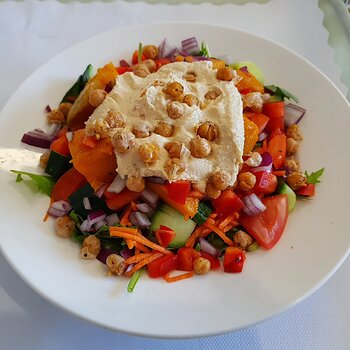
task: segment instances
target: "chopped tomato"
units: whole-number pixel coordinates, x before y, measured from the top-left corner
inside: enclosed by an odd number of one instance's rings
[[[166,247],[172,242],[175,237],[176,233],[172,229],[165,226],[161,225],[159,229],[155,231],[155,235],[159,244],[164,247]]]
[[[246,258],[244,250],[241,249],[236,247],[227,247],[225,252],[223,265],[224,267],[224,271],[230,273],[238,273],[242,271],[244,263]]]
[[[266,126],[269,121],[269,118],[262,113],[258,112],[254,112],[248,111],[250,112],[244,112],[244,116],[245,116],[257,125],[259,129],[259,133],[262,133]]]
[[[62,155],[66,156],[70,156],[70,153],[68,140],[65,133],[59,137],[52,142],[50,146],[50,149]]]
[[[288,216],[288,196],[283,194],[269,197],[262,199],[262,203],[266,206],[266,210],[254,216],[249,216],[244,213],[241,214],[239,221],[251,236],[264,248],[269,249],[273,247],[279,240],[285,228]]]
[[[307,186],[302,187],[296,191],[296,194],[307,197],[311,197],[315,195],[315,192],[316,188],[315,184],[307,184]]]
[[[278,128],[274,128],[272,132],[271,132],[269,136],[269,140],[270,140],[274,137],[278,135],[280,135],[284,134],[281,130],[281,129],[277,127]]]
[[[263,171],[255,173],[256,179],[256,183],[254,187],[253,192],[259,194],[269,194],[273,193],[276,189],[277,185],[277,178],[275,175],[268,171]]]
[[[279,101],[275,102],[268,102],[263,105],[263,108],[262,113],[266,115],[267,117],[272,118],[283,118],[285,115],[285,105],[283,101]]]
[[[132,64],[135,65],[139,63],[138,60],[138,50],[137,50],[133,53],[132,60]],[[144,55],[142,53],[142,59],[140,60],[144,61],[146,59]]]
[[[282,167],[285,163],[286,157],[286,137],[286,134],[276,135],[269,141],[268,146],[268,151],[270,154],[273,160],[273,164],[276,169],[278,169]]]
[[[87,182],[86,178],[81,174],[73,167],[65,173],[60,177],[53,188],[51,196],[53,201],[57,201],[62,200],[68,201],[68,197],[86,184]]]
[[[220,216],[226,217],[227,216],[239,211],[240,210],[244,207],[244,204],[242,200],[231,190],[226,190],[222,191],[221,195],[216,199],[212,200],[212,205],[214,206],[216,213]]]
[[[188,247],[183,247],[179,249],[177,253],[178,261],[177,269],[184,271],[193,271],[194,267],[193,268],[193,263],[195,259],[201,256],[199,252],[192,248]]]
[[[157,70],[162,66],[168,64],[172,62],[170,59],[164,58],[160,58],[162,59],[155,59],[154,61],[156,64],[156,70]]]
[[[135,201],[136,199],[140,197],[141,194],[139,192],[135,192],[131,191],[126,188],[118,194],[114,193],[111,194],[110,191],[106,196],[105,192],[106,202],[107,206],[112,210],[119,210],[132,202],[130,201]]]
[[[270,118],[269,121],[266,126],[265,131],[268,132],[272,132],[277,129],[284,131],[285,127],[284,122],[284,118],[282,117],[278,118]]]
[[[190,191],[191,183],[188,181],[178,181],[167,184],[167,187],[169,198],[174,201],[181,204],[185,204],[187,198]]]
[[[210,269],[212,270],[219,269],[220,267],[220,262],[218,258],[210,254],[203,251],[200,251],[200,253],[201,257],[205,258],[210,261]]]
[[[157,259],[150,262],[147,266],[148,275],[153,278],[157,278],[161,277],[177,268],[177,262],[178,258],[177,255],[171,254],[166,254]]]
[[[121,75],[125,73],[126,72],[132,72],[133,70],[133,68],[131,67],[127,67],[121,66],[123,67],[116,67],[116,69],[119,75]]]

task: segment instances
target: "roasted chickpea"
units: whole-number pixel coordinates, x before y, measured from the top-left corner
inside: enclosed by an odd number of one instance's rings
[[[209,122],[205,122],[201,124],[200,124],[197,130],[197,135],[209,141],[213,141],[217,138],[218,134],[218,129],[214,123]]]
[[[65,117],[63,113],[57,109],[53,109],[52,111],[47,114],[47,119],[48,123],[53,124],[61,124],[65,122]]]
[[[157,145],[149,143],[143,143],[145,144],[141,144],[138,151],[138,155],[140,159],[144,162],[149,165],[153,164],[158,160],[159,156],[159,148]]]
[[[231,178],[230,174],[225,170],[221,170],[214,173],[211,179],[212,182],[217,189],[221,190],[225,190],[229,185]]]
[[[130,191],[137,192],[141,192],[144,190],[145,186],[145,181],[143,177],[135,175],[130,175],[132,176],[129,176],[126,182],[126,186]]]
[[[198,99],[195,95],[191,94],[186,94],[188,95],[185,95],[182,101],[182,102],[186,104],[190,107],[194,105],[198,105],[199,104],[199,100]]]
[[[233,237],[233,240],[241,249],[246,250],[253,242],[253,240],[251,236],[245,232],[241,230],[237,232],[236,232]]]
[[[179,118],[184,114],[185,110],[184,105],[182,104],[178,101],[172,101],[167,104],[167,111],[169,118],[173,119],[177,119]]]
[[[109,127],[108,123],[103,119],[101,118],[97,118],[93,120],[89,120],[86,124],[85,131],[86,135],[93,136],[97,137],[95,138],[97,139],[104,138],[108,137]]]
[[[155,59],[157,57],[158,53],[158,48],[154,45],[147,45],[143,47],[142,52],[145,58],[150,59]]]
[[[209,91],[205,94],[204,98],[205,96],[205,99],[211,100],[215,100],[219,95],[216,91],[212,90],[210,91]]]
[[[293,124],[289,126],[286,131],[286,135],[288,138],[292,138],[297,141],[299,141],[303,140],[303,136],[298,125],[297,124]]]
[[[201,257],[199,257],[195,259],[193,264],[194,272],[197,274],[205,274],[209,272],[211,267],[211,264],[209,260],[205,258]]]
[[[290,186],[292,190],[297,190],[302,187],[304,187],[307,185],[306,181],[306,177],[303,173],[299,172],[294,172],[289,175],[288,174],[287,181],[286,179],[288,185]]]
[[[150,74],[150,72],[145,64],[138,64],[133,67],[133,73],[137,76],[143,78],[144,78]]]
[[[133,128],[133,132],[136,138],[144,138],[149,136],[150,135],[150,131],[148,125],[144,122],[139,122],[135,124]]]
[[[183,94],[184,89],[182,85],[178,82],[170,82],[163,90],[164,92],[175,99],[179,97]]]
[[[181,158],[181,156],[183,149],[184,145],[182,143],[174,141],[167,143],[164,147],[168,152],[170,158]]]
[[[62,102],[64,103],[60,103],[58,110],[63,113],[64,116],[67,117],[70,110],[72,106],[72,103],[66,102]]]
[[[80,257],[86,259],[94,259],[99,253],[101,249],[101,244],[100,239],[93,235],[89,235],[83,241],[80,253]]]
[[[45,170],[47,166],[47,165],[51,152],[52,151],[48,150],[44,152],[41,156],[39,162],[39,166],[43,169]]]
[[[217,70],[217,74],[216,76],[218,80],[227,81],[231,81],[233,78],[233,72],[231,68],[229,67],[223,67],[225,68],[220,68]]]
[[[133,146],[135,142],[135,136],[129,131],[125,129],[117,129],[117,132],[113,135],[112,142],[113,145],[115,149],[118,153],[126,153],[129,149],[129,148]]]
[[[105,119],[106,123],[108,124],[110,128],[120,128],[124,126],[125,121],[123,117],[119,112],[109,111]]]
[[[89,97],[88,101],[91,106],[93,107],[97,107],[102,104],[107,95],[107,92],[102,89],[96,89],[91,91]]]
[[[207,100],[205,100],[202,102],[200,102],[200,109],[202,110],[208,107],[209,106],[211,101],[206,99]]]
[[[291,155],[295,154],[298,150],[299,146],[299,142],[297,141],[293,138],[288,137],[287,140],[287,145],[286,149],[287,155]]]
[[[106,261],[106,265],[109,271],[114,274],[121,275],[123,274],[126,269],[125,259],[119,255],[117,254],[111,254],[107,257]]]
[[[196,82],[196,73],[194,72],[188,72],[184,75],[184,79],[189,82]]]
[[[256,178],[255,175],[250,172],[243,172],[238,175],[238,185],[239,189],[244,190],[242,191],[247,191],[251,189],[255,186],[256,182]]]
[[[159,122],[155,128],[154,132],[157,134],[158,134],[165,137],[171,137],[173,133],[173,126],[165,122],[161,122],[163,121]]]
[[[75,230],[75,224],[73,220],[68,216],[61,216],[56,219],[55,224],[55,229],[56,233],[59,237],[66,238],[70,238],[74,232]]]
[[[248,166],[253,167],[257,167],[261,164],[262,160],[262,159],[261,155],[257,152],[252,152],[249,154],[250,156],[245,162]]]
[[[148,69],[150,73],[156,72],[157,68],[156,64],[153,59],[148,59],[144,61],[141,63],[147,66],[145,67],[149,68]]]
[[[204,138],[201,138],[200,136],[196,136],[198,137],[193,138],[190,143],[190,149],[192,156],[196,157],[197,158],[202,158],[206,157],[210,154],[211,150],[211,146],[209,142]]]
[[[299,170],[299,162],[297,161],[292,157],[288,157],[286,160],[285,166],[287,167],[290,172],[298,172]]]
[[[168,160],[165,166],[165,170],[168,175],[169,179],[174,180],[178,179],[185,170],[186,168],[185,163],[178,158],[172,158]]]
[[[206,195],[212,199],[217,199],[221,194],[221,190],[220,190],[214,185],[212,181],[208,181],[206,185],[205,191]]]

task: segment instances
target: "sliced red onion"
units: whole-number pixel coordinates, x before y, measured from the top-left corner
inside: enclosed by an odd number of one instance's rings
[[[252,193],[252,194],[246,196],[242,199],[245,205],[243,209],[243,210],[247,215],[251,216],[256,215],[266,210],[266,206],[264,205],[260,199],[256,194]]]
[[[201,250],[215,257],[218,257],[220,254],[220,252],[212,245],[206,240],[204,238],[200,237],[199,239],[200,247]]]
[[[149,205],[146,203],[138,203],[140,204],[136,204],[137,209],[141,212],[145,214],[148,214],[152,212],[153,210],[153,208]]]
[[[159,44],[158,53],[159,58],[163,58],[171,56],[176,52],[177,48],[173,45],[171,44],[167,38],[164,38],[160,45]]]
[[[114,214],[111,214],[105,217],[105,219],[107,222],[108,226],[112,226],[116,224],[119,224],[120,220],[117,213],[112,213]]]
[[[248,67],[246,66],[242,66],[244,67],[239,68],[240,70],[246,73],[248,73]]]
[[[61,128],[61,124],[54,123],[49,127],[48,134],[49,135],[53,137],[54,137]]]
[[[147,188],[145,188],[145,190],[141,192],[141,198],[146,202],[153,208],[156,208],[158,204],[158,199],[159,199],[158,195],[149,189]]]
[[[260,133],[258,138],[258,142],[262,142],[264,140],[270,135],[264,132],[263,132],[261,133]]]
[[[193,57],[194,61],[209,61],[210,59],[208,57],[202,56],[195,56]]]
[[[92,209],[90,201],[88,197],[84,197],[83,200],[83,205],[86,210],[90,210]]]
[[[106,215],[104,211],[102,210],[96,210],[88,215],[87,219],[90,225],[96,224],[95,223],[105,219]]]
[[[102,226],[107,225],[107,221],[106,220],[102,220],[97,222],[93,225],[95,230],[98,231]]]
[[[45,108],[45,111],[48,113],[50,113],[52,110],[50,106],[51,105],[47,105]]]
[[[74,133],[72,132],[66,132],[66,137],[69,143],[70,142],[73,140]]]
[[[101,263],[106,264],[106,261],[109,255],[113,254],[117,254],[117,252],[107,248],[105,248],[102,246],[99,253],[96,258],[96,259],[100,261]]]
[[[251,170],[252,172],[271,171],[272,171],[272,159],[271,155],[267,152],[263,152],[265,153],[261,154],[262,160],[261,164],[257,167],[252,167]]]
[[[133,250],[130,249],[125,246],[120,252],[120,255],[125,259],[127,259],[133,255]]]
[[[135,264],[130,264],[125,271],[125,273],[127,273],[133,269],[134,265]]]
[[[69,202],[62,200],[51,203],[53,204],[51,206],[51,207],[58,210],[63,211],[66,213],[70,212],[72,208],[71,204]]]
[[[99,198],[101,198],[105,190],[106,186],[107,185],[102,185],[95,193],[95,195]]]
[[[140,212],[133,212],[130,216],[130,220],[132,224],[141,228],[148,228],[151,224],[151,223],[147,216],[144,214]]]
[[[182,50],[177,50],[176,54],[184,57],[191,56],[191,55],[188,51]]]
[[[115,178],[111,184],[107,189],[108,192],[110,192],[118,194],[125,188],[127,179],[126,177],[122,178],[118,173]]]
[[[92,224],[89,224],[91,223],[87,220],[84,220],[80,226],[80,230],[84,232],[89,232],[91,230]]]
[[[288,127],[293,124],[298,124],[303,117],[306,111],[307,110],[297,105],[290,103],[286,105],[285,106],[285,126]]]
[[[50,207],[48,210],[48,214],[49,214],[55,217],[60,217],[66,215],[66,212],[61,210],[55,209],[57,208]]]
[[[130,67],[129,63],[125,60],[123,59],[119,61],[119,66],[122,67]]]
[[[155,176],[151,176],[146,178],[147,180],[148,181],[152,183],[160,184],[164,184],[168,181],[166,179],[159,177]]]
[[[190,53],[191,54],[195,54],[199,52],[200,51],[197,39],[195,38],[197,37],[192,37],[181,41],[181,46],[183,51],[186,51]]]
[[[225,61],[226,66],[227,65],[230,65],[234,63],[231,55],[227,54],[223,55],[216,57],[221,60]]]
[[[50,148],[51,143],[53,139],[52,135],[49,135],[39,129],[35,129],[24,134],[21,140],[21,142],[29,145],[41,148],[48,149]]]

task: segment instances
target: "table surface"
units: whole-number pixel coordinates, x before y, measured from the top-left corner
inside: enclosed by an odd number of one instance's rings
[[[0,2],[0,43],[2,48],[0,58],[0,109],[23,80],[33,71],[50,58],[76,42],[95,34],[118,27],[138,23],[148,23],[169,20],[191,20],[224,25],[241,29],[258,34],[292,49],[311,61],[332,80],[346,96],[349,86],[343,61],[345,54],[341,51],[350,43],[346,39],[346,23],[334,25],[335,15],[341,8],[340,0],[319,0],[319,6],[333,18],[326,17],[319,8],[317,0],[271,0],[243,5],[229,4],[218,6],[206,3],[198,5],[186,4],[169,5],[165,4],[150,5],[142,2],[126,2],[118,1],[83,4],[76,2],[69,3],[28,1],[22,2]],[[0,254],[0,329],[1,349],[91,349],[95,348],[152,349],[233,349],[338,349],[350,349],[350,301],[348,297],[350,290],[350,263],[349,258],[327,283],[306,300],[276,317],[244,330],[215,337],[187,340],[158,340],[130,336],[103,329],[76,318],[55,307],[33,292],[15,273]],[[340,31],[345,41],[334,45],[334,32]],[[328,44],[328,39],[336,48],[336,54]],[[322,23],[330,30],[329,34]]]

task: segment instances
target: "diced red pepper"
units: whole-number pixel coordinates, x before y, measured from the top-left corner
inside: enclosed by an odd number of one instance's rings
[[[170,199],[176,202],[181,204],[185,204],[185,203],[190,191],[191,183],[188,181],[177,181],[168,184],[167,187],[168,194]]]
[[[250,112],[244,112],[244,115],[258,126],[259,130],[259,133],[262,133],[264,130],[269,121],[269,118],[265,115],[262,113],[257,112],[253,112],[249,111]]]
[[[272,118],[283,118],[285,115],[285,105],[283,101],[279,101],[275,102],[268,102],[263,105],[263,108],[262,113],[266,115],[267,117]]]
[[[65,133],[52,142],[50,146],[50,149],[64,156],[70,156],[70,153],[68,140]]]
[[[157,70],[162,66],[168,64],[172,62],[170,59],[164,58],[160,58],[162,59],[155,59],[154,61],[156,64],[156,70]]]
[[[116,67],[116,69],[119,75],[121,75],[125,73],[126,72],[132,72],[133,70],[133,68],[131,67],[126,67],[122,66],[120,67]]]
[[[263,171],[255,173],[256,179],[256,183],[253,189],[253,192],[257,194],[269,194],[273,193],[276,189],[277,185],[277,177],[273,174],[270,172],[266,171]]]
[[[268,151],[270,154],[273,160],[273,164],[276,169],[278,169],[282,167],[285,163],[286,155],[286,137],[287,136],[284,134],[274,136],[269,142],[268,145]]]
[[[177,268],[177,262],[178,258],[177,255],[169,254],[167,254],[149,263],[147,266],[148,275],[153,278],[157,278],[161,277]]]
[[[219,269],[220,267],[220,262],[218,258],[213,256],[210,254],[203,251],[200,251],[200,253],[201,257],[205,258],[210,261],[211,266],[210,269],[212,270]]]
[[[167,227],[163,225],[161,225],[159,229],[155,231],[155,235],[159,244],[164,247],[166,247],[172,242],[175,237],[176,233],[170,228]]]
[[[224,267],[224,271],[230,273],[238,273],[242,271],[244,263],[246,258],[244,250],[242,250],[236,247],[227,247],[225,252],[223,265]]]
[[[126,188],[123,191],[118,194],[114,193],[111,194],[110,192],[106,195],[107,192],[105,192],[106,202],[107,206],[112,210],[119,210],[132,202],[130,201],[134,201],[140,197],[140,193],[131,191]]]
[[[177,267],[179,270],[186,271],[192,271],[194,270],[193,263],[195,259],[201,256],[199,252],[192,248],[188,247],[183,247],[178,250],[177,254],[178,258],[178,263]]]
[[[227,216],[239,211],[240,210],[244,207],[244,204],[242,200],[231,190],[224,190],[221,194],[217,199],[212,200],[212,205],[214,206],[216,213],[220,216],[226,217]]]
[[[315,192],[316,188],[315,184],[307,184],[307,186],[302,187],[296,191],[296,194],[307,197],[311,197],[315,195]]]

